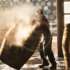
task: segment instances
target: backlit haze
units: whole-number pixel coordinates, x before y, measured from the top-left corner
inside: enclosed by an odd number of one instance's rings
[[[37,24],[32,25],[31,22],[32,24],[32,19],[35,18],[34,13],[40,8],[38,7],[35,6],[35,7],[31,4],[25,4],[23,5],[15,6],[12,8],[5,10],[0,10],[0,40],[2,44],[3,38],[7,37],[5,38],[7,38],[7,42],[11,44],[14,43],[12,44],[22,45],[22,37],[24,41],[29,37],[32,32],[36,27],[38,24],[39,26],[39,22],[37,22]]]

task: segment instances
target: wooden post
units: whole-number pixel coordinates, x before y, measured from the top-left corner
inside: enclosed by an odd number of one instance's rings
[[[58,57],[63,57],[62,46],[62,40],[64,27],[64,7],[63,3],[64,5],[64,0],[56,0],[57,2],[57,24],[58,30],[57,28],[58,32],[57,37],[57,41],[58,53]]]

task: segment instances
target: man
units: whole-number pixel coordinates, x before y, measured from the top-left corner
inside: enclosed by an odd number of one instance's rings
[[[43,68],[48,66],[49,65],[48,61],[46,57],[48,56],[49,59],[51,63],[52,64],[51,69],[56,69],[56,63],[52,50],[52,45],[51,47],[52,43],[52,38],[51,33],[49,29],[49,23],[46,17],[44,16],[43,11],[44,10],[40,11],[42,15],[42,22],[40,22],[46,26],[44,26],[42,27],[43,35],[44,39],[42,43],[41,41],[40,48],[40,53],[43,63],[40,67]]]
[[[67,63],[66,63],[67,64],[67,68],[69,68],[70,67],[70,21],[69,22],[67,21],[68,23],[65,23],[65,28],[64,28],[63,45],[64,45],[65,55],[64,58],[66,57],[66,59],[65,59]],[[70,19],[69,19],[70,20]]]

